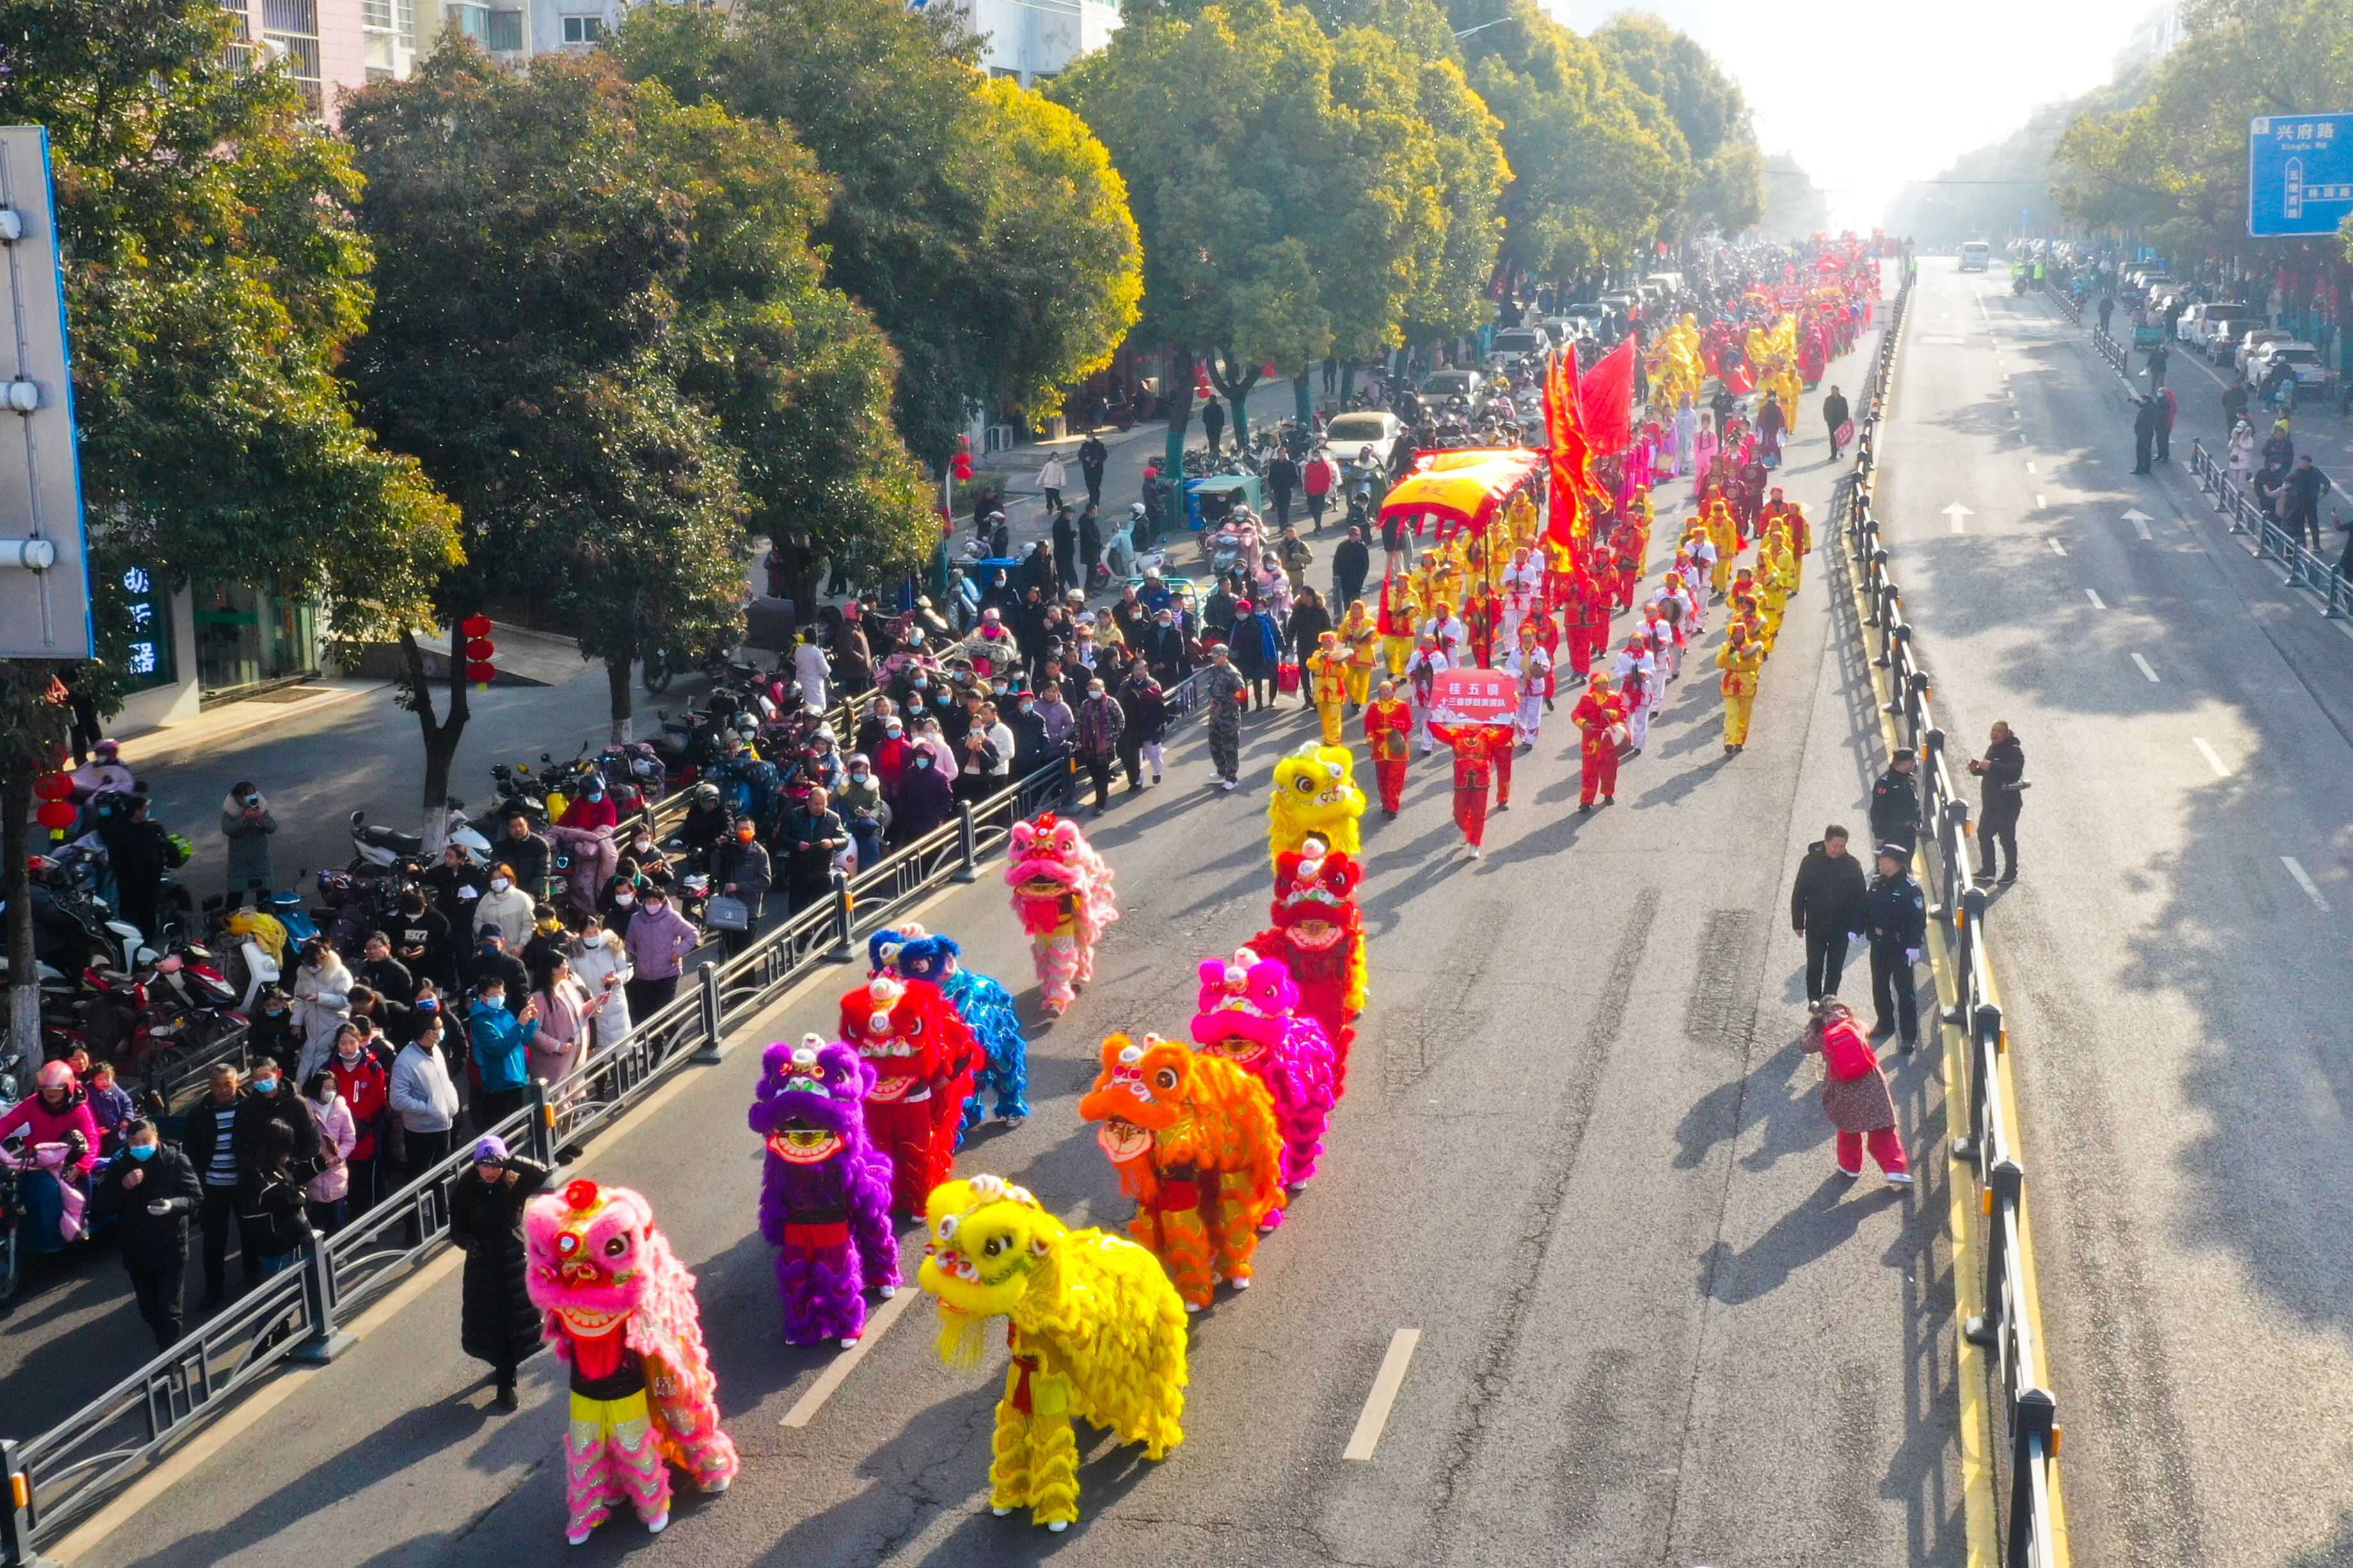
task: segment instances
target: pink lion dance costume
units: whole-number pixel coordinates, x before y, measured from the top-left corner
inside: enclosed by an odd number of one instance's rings
[[[862,1334],[867,1314],[865,1289],[891,1296],[902,1281],[891,1218],[892,1164],[872,1147],[866,1130],[864,1099],[878,1077],[851,1047],[810,1034],[797,1047],[779,1041],[767,1047],[749,1121],[766,1144],[758,1221],[764,1239],[780,1248],[776,1267],[787,1343],[805,1344],[830,1338],[853,1346]]]
[[[1046,1012],[1060,1016],[1074,999],[1077,987],[1092,980],[1094,948],[1104,928],[1118,917],[1110,869],[1074,823],[1050,813],[1013,826],[1006,879],[1013,890],[1013,906],[1031,941]]]
[[[702,1491],[723,1492],[738,1468],[737,1451],[719,1425],[715,1382],[700,1331],[693,1277],[672,1253],[641,1194],[582,1179],[529,1201],[523,1215],[529,1295],[546,1314],[543,1335],[570,1368],[570,1421],[565,1436],[569,1542],[583,1545],[618,1503],[628,1502],[651,1533],[668,1524],[671,1486],[666,1460],[689,1472]]]
[[[1282,1137],[1282,1180],[1286,1188],[1298,1188],[1315,1175],[1328,1117],[1336,1099],[1334,1048],[1320,1022],[1300,1012],[1300,994],[1285,963],[1243,948],[1229,962],[1211,959],[1200,963],[1198,1009],[1192,1021],[1192,1036],[1205,1053],[1228,1058],[1264,1083]],[[1282,1209],[1269,1212],[1261,1228],[1271,1230],[1281,1224]]]

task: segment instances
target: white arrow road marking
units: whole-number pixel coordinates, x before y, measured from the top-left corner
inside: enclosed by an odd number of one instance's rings
[[[2061,542],[2054,538],[2046,540],[2052,552],[2063,557],[2066,556],[2068,552]]]
[[[2035,503],[2038,510],[2046,509],[2048,504],[2044,493],[2037,492],[2035,498]]]
[[[2218,778],[2229,778],[2230,772],[2211,744],[2204,737],[2193,737],[2193,742]]]
[[[2143,656],[2134,651],[2129,657],[2150,683],[2159,683],[2160,679]]]
[[[2096,591],[2086,587],[2084,592],[2094,608],[2100,610],[2104,610],[2107,607]]]
[[[2149,541],[2152,537],[2148,524],[2153,520],[2147,515],[2134,508],[2124,514],[2126,521],[2132,523],[2139,538],[2144,541]]]
[[[2030,475],[2036,475],[2039,471],[2034,461],[2030,459],[2025,464],[2026,468]]]
[[[1419,1329],[1399,1329],[1394,1333],[1358,1420],[1343,1454],[1344,1460],[1363,1462],[1371,1460],[1420,1336]]]
[[[2321,913],[2330,912],[2331,907],[2314,880],[2295,858],[2282,856],[2281,862]]]
[[[1964,520],[1975,513],[1957,501],[1941,510],[1950,520],[1952,532],[1957,535],[1964,533]]]

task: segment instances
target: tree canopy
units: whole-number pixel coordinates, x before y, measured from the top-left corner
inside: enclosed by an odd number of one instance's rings
[[[1618,16],[1592,37],[1594,44],[1637,88],[1660,100],[1682,135],[1694,167],[1693,182],[1676,217],[1676,227],[1683,237],[1708,231],[1735,232],[1759,222],[1765,209],[1764,163],[1739,84],[1694,40],[1649,14],[1628,13]]]
[[[897,0],[745,0],[729,12],[685,5],[635,8],[615,45],[624,70],[634,79],[661,80],[682,103],[709,100],[735,114],[788,127],[830,182],[829,198],[815,232],[831,283],[859,301],[885,331],[903,363],[894,401],[899,430],[920,456],[944,463],[975,408],[1006,406],[1037,418],[1058,407],[1064,388],[1104,366],[1135,319],[1142,260],[1124,195],[1102,147],[1083,126],[1011,82],[990,82],[973,68],[976,47],[951,18],[911,11]]]

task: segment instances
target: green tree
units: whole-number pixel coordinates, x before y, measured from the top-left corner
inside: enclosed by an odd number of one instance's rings
[[[1767,234],[1778,238],[1800,242],[1815,231],[1827,231],[1831,219],[1831,205],[1828,194],[1818,187],[1791,154],[1783,152],[1765,158],[1763,166],[1766,200],[1759,221]]]
[[[1055,410],[1066,387],[1104,366],[1134,321],[1140,261],[1134,226],[1102,147],[1017,85],[988,82],[975,68],[976,47],[952,18],[911,11],[898,0],[746,0],[731,10],[649,5],[633,11],[615,47],[630,77],[662,80],[682,102],[710,99],[735,114],[788,126],[832,183],[833,195],[817,232],[831,283],[860,301],[889,335],[903,363],[895,403],[900,429],[920,457],[944,465],[974,408],[1007,408],[1034,419]]]
[[[429,615],[428,585],[456,558],[455,513],[410,461],[381,451],[359,425],[333,369],[370,308],[368,248],[347,207],[357,184],[344,146],[316,126],[297,87],[280,72],[239,70],[227,60],[232,22],[214,0],[16,0],[0,4],[7,70],[0,79],[0,115],[50,128],[87,514],[104,521],[95,548],[100,564],[137,562],[176,583],[199,575],[318,601],[330,635],[341,647],[378,639]],[[67,729],[48,664],[11,664],[0,687],[0,830],[11,911],[28,909],[22,872],[31,778],[56,760]],[[102,658],[77,676],[111,712],[124,646],[119,570],[94,573]],[[12,973],[31,981],[30,929],[11,913]],[[27,1041],[37,997],[21,986],[11,998],[18,1039]]]
[[[1739,86],[1701,45],[1652,15],[1621,13],[1593,36],[1593,43],[1636,86],[1662,103],[1683,139],[1694,166],[1694,183],[1675,217],[1676,228],[1683,237],[1714,229],[1729,235],[1759,222],[1764,207],[1763,159],[1755,136],[1749,110]]]

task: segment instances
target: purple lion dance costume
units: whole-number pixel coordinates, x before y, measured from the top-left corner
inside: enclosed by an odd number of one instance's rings
[[[844,1347],[857,1343],[866,1321],[866,1289],[892,1296],[902,1280],[892,1226],[890,1165],[868,1140],[863,1100],[876,1076],[852,1047],[811,1034],[797,1047],[779,1042],[767,1047],[749,1125],[766,1143],[759,1215],[761,1235],[779,1250],[776,1267],[788,1342],[799,1344],[837,1338]]]
[[[1328,1117],[1336,1099],[1334,1048],[1320,1022],[1300,1012],[1299,990],[1286,964],[1243,947],[1229,961],[1204,960],[1199,966],[1198,1008],[1190,1025],[1194,1039],[1203,1051],[1226,1058],[1256,1076],[1268,1089],[1283,1141],[1282,1181],[1294,1190],[1315,1175]],[[1282,1224],[1282,1209],[1271,1210],[1261,1228],[1271,1230]]]

